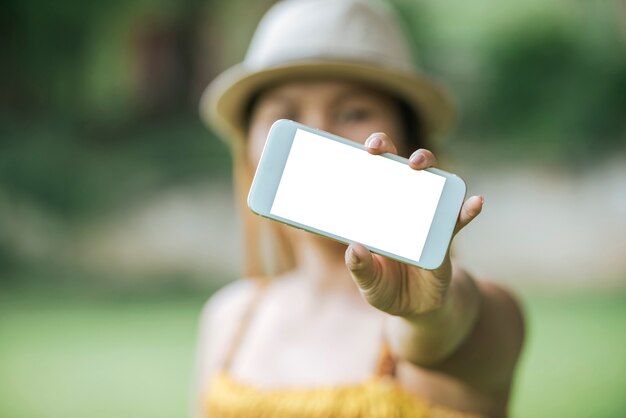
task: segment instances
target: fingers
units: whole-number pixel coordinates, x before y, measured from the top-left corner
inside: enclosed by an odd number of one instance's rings
[[[437,166],[437,159],[431,151],[422,148],[417,150],[410,156],[409,161],[409,166],[416,170],[422,170],[427,168]]]
[[[346,252],[346,264],[353,274],[355,280],[373,280],[370,276],[376,272],[371,270],[376,268],[376,261],[368,250],[359,244],[352,244]],[[484,200],[482,196],[473,196],[466,200],[461,209],[457,223],[453,234],[457,233],[468,224],[481,212]],[[368,152],[372,154],[377,154],[388,153],[397,154],[397,150],[391,139],[384,133],[380,132],[371,134],[367,139],[364,144]],[[419,170],[437,166],[437,160],[434,154],[429,150],[421,148],[411,154],[409,161],[409,165],[412,169]],[[365,258],[357,260],[357,255]],[[349,266],[352,265],[354,269]]]
[[[465,201],[461,209],[457,223],[455,229],[454,234],[458,233],[461,229],[468,225],[472,220],[476,218],[481,211],[483,206],[484,200],[483,196],[472,196]]]
[[[384,133],[372,133],[367,139],[364,144],[368,152],[375,155],[384,153],[388,153],[397,154],[397,150],[395,146],[389,137]]]
[[[345,262],[354,280],[360,289],[366,291],[376,286],[380,279],[379,269],[380,270],[378,263],[367,248],[360,244],[352,243],[347,249],[345,255]]]
[[[375,155],[385,153],[398,154],[397,149],[392,140],[384,133],[380,132],[371,134],[367,139],[364,144],[368,152]],[[429,168],[437,165],[437,160],[433,153],[426,149],[419,149],[413,153],[409,159],[409,164],[411,168],[418,170]]]

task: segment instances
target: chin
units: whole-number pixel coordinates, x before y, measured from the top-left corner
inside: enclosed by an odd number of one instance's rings
[[[335,249],[339,251],[345,252],[348,245],[330,238],[315,234],[304,232],[310,235],[311,240],[317,245],[322,246],[329,249]]]
[[[298,229],[293,228],[289,228],[292,239],[299,241],[306,241],[315,246],[326,251],[335,251],[343,253],[347,250],[347,244],[342,243],[334,240],[330,238],[319,235],[306,231]]]

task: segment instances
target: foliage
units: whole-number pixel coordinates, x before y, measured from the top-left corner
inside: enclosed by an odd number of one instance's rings
[[[66,221],[79,221],[86,217],[92,217],[130,204],[158,190],[183,183],[209,179],[228,179],[230,163],[225,145],[215,139],[198,120],[175,120],[156,121],[149,125],[119,127],[102,131],[50,121],[31,123],[13,123],[4,133],[3,150],[0,154],[0,190],[14,202],[22,201],[40,208]]]
[[[205,0],[146,0],[95,2],[78,1],[7,0],[0,16],[0,38],[3,60],[0,75],[0,268],[16,263],[11,235],[12,214],[31,208],[67,225],[93,220],[167,188],[190,182],[224,181],[230,177],[228,149],[200,124],[197,107],[200,93],[210,78],[230,64],[229,57],[243,57],[239,39],[251,31],[246,22],[256,21],[269,1],[260,2]],[[577,162],[593,150],[595,161],[626,151],[626,55],[624,27],[617,1],[585,2],[527,0],[523,2],[505,0],[495,3],[487,0],[443,2],[392,0],[406,25],[419,61],[427,71],[440,75],[459,99],[461,113],[460,126],[449,142],[449,150],[485,152],[555,162]]]
[[[561,159],[577,159],[592,150],[605,155],[620,149],[626,136],[626,120],[623,116],[626,112],[626,58],[624,41],[610,36],[603,36],[602,43],[587,41],[576,28],[569,26],[563,27],[551,21],[534,20],[522,22],[511,27],[486,49],[485,56],[487,79],[483,96],[479,99],[472,128],[477,131],[482,129],[485,139],[511,137],[539,151],[561,153]]]

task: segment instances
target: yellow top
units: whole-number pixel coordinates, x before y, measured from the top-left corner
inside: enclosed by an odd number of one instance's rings
[[[226,373],[220,373],[212,380],[206,401],[206,407],[210,418],[323,418],[331,417],[352,418],[480,418],[480,416],[456,411],[430,404],[424,400],[406,392],[394,381],[375,376],[360,384],[312,389],[290,389],[262,390],[235,381]]]
[[[210,418],[326,418],[334,417],[347,418],[480,418],[480,416],[457,411],[431,404],[426,400],[404,390],[395,378],[395,370],[396,362],[387,345],[383,342],[375,374],[364,382],[356,384],[330,387],[308,388],[263,389],[235,381],[228,372],[235,351],[242,339],[247,324],[262,292],[258,291],[246,312],[228,353],[222,370],[211,379],[204,402]]]

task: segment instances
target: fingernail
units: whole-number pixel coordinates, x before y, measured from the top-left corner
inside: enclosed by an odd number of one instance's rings
[[[369,138],[367,146],[368,147],[372,149],[377,149],[381,147],[382,145],[382,140],[378,137],[377,136]]]
[[[425,158],[423,154],[417,152],[412,155],[411,156],[409,160],[412,163],[416,165],[418,165],[424,162]]]
[[[360,259],[352,247],[351,246],[348,250],[348,261],[351,267],[355,267],[360,263]]]

